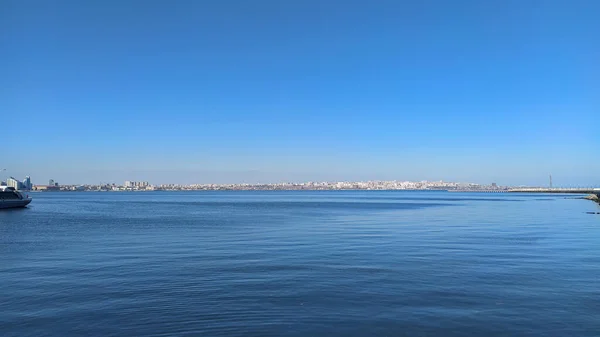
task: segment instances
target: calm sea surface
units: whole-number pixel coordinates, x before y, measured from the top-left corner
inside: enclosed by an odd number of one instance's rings
[[[37,193],[29,209],[0,211],[0,336],[547,336],[600,336],[600,215],[585,212],[600,212],[600,207],[590,201],[573,199],[572,195],[546,195],[421,192],[176,192],[116,193]]]

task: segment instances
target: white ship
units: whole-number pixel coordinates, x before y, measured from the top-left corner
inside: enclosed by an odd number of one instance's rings
[[[11,187],[4,186],[0,186],[0,209],[13,208],[17,208],[26,207],[32,200],[28,195],[24,195],[20,192]]]

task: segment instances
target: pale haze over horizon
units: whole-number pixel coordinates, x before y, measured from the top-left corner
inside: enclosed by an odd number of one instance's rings
[[[0,12],[0,48],[4,51],[0,68],[0,122],[6,132],[1,143],[0,178],[31,176],[34,184],[45,184],[51,178],[62,184],[119,183],[129,180],[163,183],[257,183],[290,181],[433,180],[509,185],[547,185],[551,173],[556,186],[600,186],[600,66],[600,19],[600,2],[596,1],[360,1],[140,1],[8,1]]]

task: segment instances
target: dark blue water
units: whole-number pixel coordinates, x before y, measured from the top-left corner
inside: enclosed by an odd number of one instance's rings
[[[0,212],[0,336],[600,336],[600,215],[585,214],[600,211],[595,203],[561,195],[483,194],[436,192],[352,192],[243,192],[39,193],[29,209]]]

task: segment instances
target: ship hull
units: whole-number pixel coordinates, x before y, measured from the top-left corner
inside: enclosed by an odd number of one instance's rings
[[[22,208],[27,206],[31,201],[31,199],[25,199],[21,200],[0,200],[0,209],[18,208]]]

